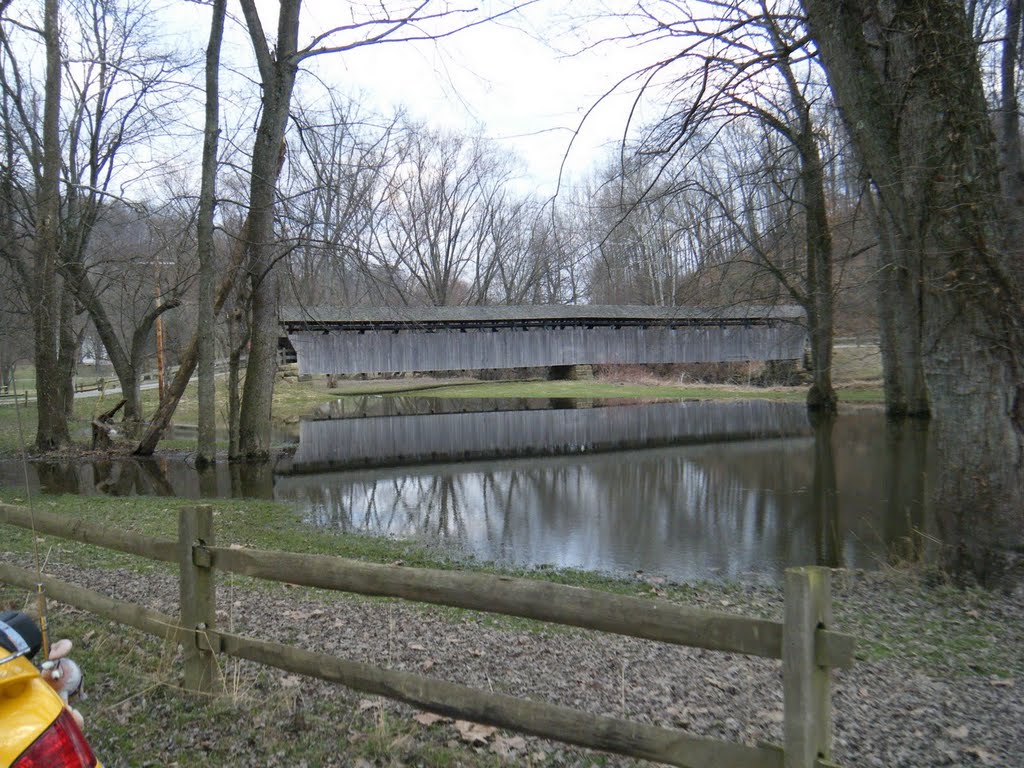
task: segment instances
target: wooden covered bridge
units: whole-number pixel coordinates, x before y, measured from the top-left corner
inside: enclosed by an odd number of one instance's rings
[[[803,309],[791,306],[761,307],[744,306],[719,309],[635,306],[579,306],[530,305],[519,306],[427,307],[320,309],[284,309],[281,325],[297,358],[300,373],[321,374],[440,371],[545,367],[556,369],[589,364],[637,364],[799,360],[803,357],[806,337]]]

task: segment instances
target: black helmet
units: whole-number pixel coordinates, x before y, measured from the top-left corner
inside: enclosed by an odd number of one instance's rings
[[[34,620],[28,615],[23,612],[10,610],[0,613],[0,647],[11,653],[17,653],[21,652],[29,658],[34,657],[42,645],[42,635]],[[26,646],[28,650],[24,652]]]

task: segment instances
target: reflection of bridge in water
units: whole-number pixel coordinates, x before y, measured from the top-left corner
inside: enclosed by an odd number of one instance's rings
[[[591,364],[643,364],[799,360],[803,355],[805,342],[804,313],[799,307],[738,307],[711,310],[679,307],[538,305],[534,306],[365,308],[338,310],[283,310],[281,323],[298,359],[300,373],[343,374],[366,372],[402,372],[572,366]]]
[[[221,462],[198,473],[187,457],[30,463],[30,487],[52,493],[162,494],[190,498],[238,497],[263,498],[295,503],[309,523],[337,530],[415,538],[427,544],[453,545],[453,551],[530,566],[544,563],[629,573],[637,569],[681,579],[752,573],[779,576],[785,566],[813,563],[856,568],[876,568],[892,552],[903,562],[934,562],[935,549],[956,530],[922,504],[926,464],[925,428],[915,423],[888,423],[881,412],[864,411],[839,417],[833,428],[822,422],[806,437],[682,445],[646,450],[413,466],[369,468],[339,472],[279,474],[272,465]],[[0,462],[0,485],[19,488],[26,474],[20,461]],[[731,408],[734,403],[705,404],[705,408]]]
[[[764,401],[682,402],[541,410],[496,410],[466,413],[457,412],[309,421],[300,422],[300,441],[289,467],[277,467],[286,474],[358,467],[475,459],[577,454],[632,448],[810,435],[806,412],[802,405]]]

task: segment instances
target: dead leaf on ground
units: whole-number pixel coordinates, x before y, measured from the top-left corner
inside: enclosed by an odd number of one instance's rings
[[[378,709],[382,707],[383,702],[379,699],[363,699],[359,701],[358,708],[358,712],[365,712],[372,709]]]
[[[726,690],[729,686],[721,681],[713,677],[709,676],[705,676],[704,681],[708,684],[720,690]]]
[[[992,753],[980,747],[970,747],[965,750],[966,754],[976,758],[981,761],[983,765],[996,765],[997,761],[996,756]]]
[[[426,651],[426,647],[419,643],[409,643],[408,648],[415,651]]]
[[[450,718],[429,712],[422,712],[413,716],[414,720],[424,726],[427,727],[440,722],[448,722],[452,719]]]
[[[300,686],[303,681],[301,677],[297,675],[292,675],[285,675],[280,678],[280,685],[284,688],[295,688]]]
[[[489,739],[497,730],[495,727],[482,725],[462,720],[457,720],[454,725],[462,740],[474,746],[481,746],[487,744]]]
[[[1015,683],[1015,678],[990,678],[990,685],[998,687],[1005,687],[1010,688],[1014,687]]]
[[[946,729],[948,735],[952,738],[961,740],[966,739],[969,733],[969,729],[965,724],[960,726]]]
[[[501,736],[497,736],[490,747],[491,752],[507,758],[511,757],[515,752],[525,750],[526,746],[526,740],[520,736],[505,737]]]

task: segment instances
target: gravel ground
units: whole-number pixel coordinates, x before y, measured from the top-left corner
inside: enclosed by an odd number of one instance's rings
[[[228,610],[218,620],[238,632],[401,670],[423,673],[468,685],[685,730],[695,734],[751,744],[763,741],[782,743],[782,699],[779,663],[596,633],[562,629],[392,601],[369,600],[281,586],[252,589],[221,580],[217,601]],[[999,676],[972,674],[954,649],[922,671],[921,661],[896,654],[881,661],[859,661],[853,669],[834,672],[835,759],[845,766],[1024,766],[1024,685],[1020,647],[1009,647],[1009,668]],[[900,622],[911,612],[919,620],[940,609],[920,596],[929,588],[909,576],[837,573],[833,591],[838,612]],[[170,575],[82,568],[51,562],[46,569],[56,577],[171,614],[177,612],[177,584]],[[358,712],[380,711],[407,722],[417,712],[403,705],[371,699],[330,684],[302,681],[286,673],[241,665],[242,680],[260,678],[259,693],[289,700],[292,714],[307,702],[330,698]],[[631,765],[635,762],[499,732],[478,740],[477,752],[513,764],[560,765]],[[767,584],[703,586],[691,599],[717,609],[779,617],[783,600],[778,589]],[[1009,628],[1007,637],[1024,638],[1024,600],[1019,589],[1014,595],[987,595],[980,610],[965,592],[960,608],[974,619],[992,619]],[[337,765],[405,765],[400,757],[354,758],[339,754]],[[456,740],[456,728],[423,727],[424,738]],[[239,765],[273,765],[276,761],[256,747]],[[945,613],[940,633],[963,631]],[[99,717],[94,704],[84,703],[87,718]],[[258,727],[239,718],[236,728]],[[157,753],[152,764],[171,764]]]

